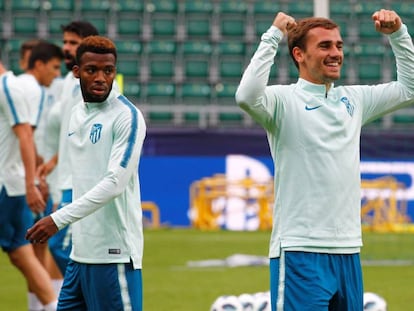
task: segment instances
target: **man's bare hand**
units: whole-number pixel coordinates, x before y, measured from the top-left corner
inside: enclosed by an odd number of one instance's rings
[[[277,27],[278,29],[282,31],[284,35],[286,35],[289,28],[290,28],[296,25],[296,22],[294,18],[282,12],[279,12],[276,16],[273,22],[273,26]]]
[[[32,243],[46,243],[48,239],[58,231],[58,229],[51,216],[48,216],[41,219],[35,223],[32,227],[28,229],[25,238],[28,240]]]

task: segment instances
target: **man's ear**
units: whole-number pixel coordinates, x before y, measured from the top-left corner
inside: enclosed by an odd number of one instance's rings
[[[72,71],[75,78],[80,78],[79,71],[79,67],[78,65],[74,65],[72,68]]]

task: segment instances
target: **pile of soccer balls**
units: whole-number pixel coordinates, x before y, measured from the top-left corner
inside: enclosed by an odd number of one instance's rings
[[[213,303],[209,311],[271,311],[270,296],[270,292],[257,292],[259,293],[249,294],[245,293],[238,296],[234,295],[227,295],[219,296]]]
[[[242,294],[238,296],[234,295],[227,295],[219,296],[213,303],[209,311],[271,311],[270,292],[261,292],[253,294]],[[364,311],[387,311],[387,305],[385,300],[380,296],[374,293],[370,292],[366,292],[364,295]]]

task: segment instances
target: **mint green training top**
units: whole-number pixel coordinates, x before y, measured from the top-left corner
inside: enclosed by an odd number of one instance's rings
[[[236,102],[244,110],[266,130],[271,153],[275,168],[275,199],[273,215],[273,227],[270,244],[270,258],[279,257],[281,249],[307,251],[326,253],[358,253],[362,245],[360,209],[361,203],[360,174],[360,137],[361,127],[368,122],[398,108],[412,104],[414,97],[414,48],[406,26],[402,25],[399,30],[387,36],[395,55],[397,67],[397,80],[389,83],[367,86],[357,85],[336,87],[332,84],[328,92],[325,85],[314,84],[300,78],[296,83],[289,85],[275,85],[267,86],[270,70],[283,35],[279,29],[273,26],[262,35],[261,42],[242,78],[236,93]]]

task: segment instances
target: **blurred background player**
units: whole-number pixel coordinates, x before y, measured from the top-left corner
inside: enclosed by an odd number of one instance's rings
[[[61,208],[72,201],[72,180],[69,159],[66,150],[67,129],[72,108],[75,104],[82,101],[82,98],[78,79],[73,76],[72,69],[76,62],[76,51],[83,38],[92,35],[97,35],[98,31],[91,23],[84,21],[74,21],[66,25],[62,25],[63,37],[63,45],[64,61],[68,72],[64,78],[61,95],[53,107],[47,122],[50,127],[55,129],[59,127],[59,134],[58,151],[43,165],[39,167],[38,173],[43,180],[54,170],[57,165],[57,185],[61,193],[61,200],[58,208]],[[71,247],[71,241],[70,226],[67,226],[52,238],[49,242],[49,247],[54,258],[62,274],[64,275],[69,258]]]
[[[20,86],[25,90],[24,94],[31,111],[31,122],[34,133],[37,163],[37,166],[43,163],[43,159],[51,157],[47,154],[46,143],[46,139],[47,133],[45,129],[47,116],[50,109],[50,102],[48,94],[48,89],[56,78],[60,77],[61,63],[63,59],[63,54],[60,48],[56,45],[43,40],[30,40],[29,43],[24,43],[21,49],[26,51],[20,55],[24,57],[20,61],[21,67],[25,69],[25,73],[18,76]],[[58,294],[63,280],[62,276],[48,250],[48,244],[33,244],[34,250],[37,257],[50,274],[56,294]],[[49,184],[44,180],[40,179],[39,184],[43,197],[47,204],[46,212],[34,214],[34,222],[52,211],[53,201],[49,193]],[[42,310],[43,306],[29,286],[28,301],[30,310]]]
[[[71,254],[59,300],[59,310],[127,310],[142,311],[142,279],[143,233],[142,214],[138,171],[139,161],[146,132],[146,125],[142,114],[134,104],[112,87],[116,74],[116,63],[117,55],[115,46],[111,40],[98,36],[90,36],[83,40],[77,51],[77,63],[73,70],[75,75],[80,81],[83,100],[73,108],[67,135],[69,143],[66,151],[70,154],[74,197],[73,202],[37,222],[28,232],[26,238],[32,241],[43,243],[60,229],[72,223],[73,244]]]
[[[20,83],[12,72],[8,72],[0,61],[0,143],[1,147],[0,152],[0,183],[1,187],[0,200],[0,244],[3,250],[7,253],[12,264],[18,268],[25,278],[29,289],[34,293],[44,306],[45,311],[56,310],[56,296],[49,275],[36,256],[32,246],[24,241],[25,231],[34,223],[31,211],[35,213],[43,213],[46,204],[36,184],[35,172],[36,166],[36,155],[32,129],[30,121],[30,110],[24,96],[24,89],[20,87]]]

